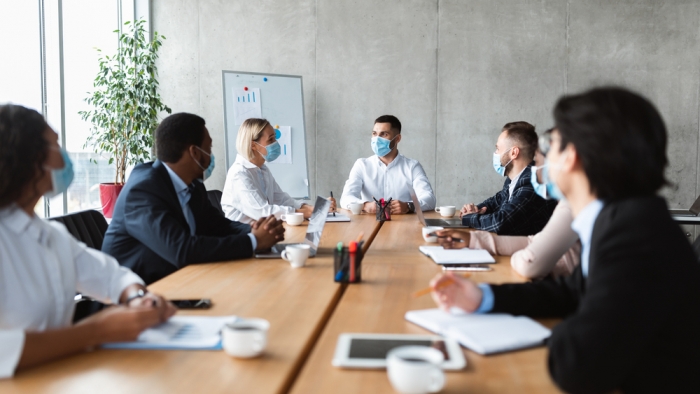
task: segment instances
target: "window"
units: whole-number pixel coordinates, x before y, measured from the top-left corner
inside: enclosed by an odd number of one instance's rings
[[[0,36],[4,37],[1,50],[6,54],[12,54],[12,61],[0,61],[0,104],[9,102],[26,106],[43,113],[49,124],[59,135],[59,139],[73,161],[75,178],[67,192],[38,204],[36,214],[54,216],[87,209],[101,209],[99,194],[99,182],[114,182],[116,168],[108,163],[109,157],[103,157],[93,152],[92,147],[84,147],[91,125],[80,118],[78,111],[89,109],[84,100],[93,89],[93,82],[98,70],[98,48],[110,55],[116,52],[118,41],[117,31],[122,25],[122,21],[148,16],[148,0],[125,1],[117,0],[44,0],[30,1],[0,0]]]

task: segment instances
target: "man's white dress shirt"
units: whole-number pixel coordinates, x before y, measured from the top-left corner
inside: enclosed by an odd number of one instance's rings
[[[0,378],[12,377],[24,347],[25,331],[42,331],[67,327],[72,324],[76,291],[106,303],[117,303],[123,290],[130,285],[144,282],[129,269],[120,266],[115,259],[99,251],[89,248],[75,239],[62,224],[43,220],[12,205],[0,210]]]
[[[235,162],[229,169],[223,191],[221,204],[226,217],[231,220],[248,223],[273,214],[279,219],[282,214],[292,213],[301,207],[303,203],[294,199],[281,189],[275,180],[273,175],[267,166],[258,167],[240,155],[237,155]]]
[[[409,159],[399,153],[392,162],[386,165],[375,155],[357,160],[350,172],[349,178],[345,184],[340,202],[340,207],[349,208],[349,203],[358,202],[362,203],[372,201],[372,196],[378,200],[382,198],[386,200],[390,198],[404,202],[411,201],[409,186],[413,187],[419,200],[421,209],[426,211],[435,209],[436,199],[427,176],[418,160]]]

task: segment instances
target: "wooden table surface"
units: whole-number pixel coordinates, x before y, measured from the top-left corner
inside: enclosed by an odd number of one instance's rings
[[[292,393],[393,393],[385,370],[350,370],[333,367],[331,363],[338,337],[342,333],[389,333],[428,334],[429,332],[405,320],[403,315],[410,310],[434,308],[435,304],[429,296],[414,298],[410,294],[427,286],[430,279],[442,271],[432,260],[418,252],[418,246],[425,244],[421,234],[421,226],[414,215],[394,216],[390,222],[385,222],[363,261],[362,283],[349,285],[296,381],[292,387]],[[546,347],[489,356],[481,356],[469,350],[464,350],[467,366],[465,370],[446,373],[446,385],[442,393],[504,393],[509,392],[528,393],[540,393],[559,392],[549,377],[546,365]],[[492,272],[473,273],[472,278],[478,282],[502,283],[507,282],[521,282],[525,280],[511,270],[509,257],[497,256],[497,261]],[[557,320],[540,320],[547,326],[552,327]]]
[[[14,378],[0,381],[0,393],[208,393],[229,392],[260,393],[327,393],[392,392],[385,371],[341,370],[330,365],[338,334],[344,332],[409,333],[428,333],[403,319],[407,310],[435,307],[429,295],[415,300],[409,294],[427,286],[429,280],[441,270],[417,249],[423,243],[416,215],[397,216],[380,226],[372,215],[353,215],[343,210],[352,219],[352,223],[327,223],[321,240],[319,256],[309,259],[305,268],[292,269],[286,261],[251,259],[189,266],[153,284],[148,288],[169,298],[212,298],[213,307],[205,311],[184,311],[179,313],[217,316],[234,314],[239,316],[266,318],[271,324],[266,351],[262,357],[248,360],[233,359],[220,351],[173,351],[99,350],[70,357],[19,373]],[[465,350],[468,366],[464,371],[447,373],[447,384],[443,392],[556,392],[546,370],[546,348],[538,348],[493,356],[483,357]],[[338,241],[349,242],[361,232],[370,240],[376,234],[363,262],[363,283],[346,286],[334,283],[331,250]],[[495,271],[472,275],[476,281],[515,282],[524,280],[510,269],[508,257],[498,257]],[[287,227],[286,242],[300,242],[304,237],[306,225]],[[551,327],[556,321],[543,321]]]
[[[305,268],[292,269],[287,262],[280,259],[250,259],[231,262],[203,264],[189,266],[151,285],[149,289],[172,299],[193,298],[212,298],[213,307],[205,311],[184,311],[179,313],[217,316],[226,315],[264,318],[271,322],[266,351],[261,358],[242,360],[231,358],[221,351],[100,350],[70,357],[19,373],[12,379],[0,381],[0,393],[171,393],[228,392],[269,393],[286,392],[340,298],[342,286],[333,282],[332,257],[328,251],[340,240],[348,242],[362,232],[368,237],[378,225],[373,217],[363,215],[352,218],[352,223],[327,223],[320,244],[321,252],[317,257],[309,259]],[[286,242],[300,242],[304,237],[306,228],[306,224],[299,226],[287,226]]]

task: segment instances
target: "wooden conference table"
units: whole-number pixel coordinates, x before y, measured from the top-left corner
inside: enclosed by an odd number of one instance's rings
[[[319,256],[309,259],[305,268],[292,269],[287,262],[280,260],[247,260],[189,266],[151,285],[149,289],[172,299],[193,298],[211,298],[214,306],[206,311],[184,311],[179,313],[205,315],[231,315],[266,318],[271,324],[265,354],[260,358],[245,360],[234,359],[219,351],[173,351],[99,350],[74,356],[18,373],[14,378],[0,381],[0,393],[48,392],[53,393],[118,393],[233,392],[260,393],[393,392],[384,371],[340,370],[330,365],[337,338],[341,332],[420,333],[427,331],[405,321],[402,316],[409,310],[435,307],[430,297],[412,298],[411,293],[426,286],[439,269],[417,249],[423,243],[416,215],[397,216],[380,226],[371,214],[354,216],[343,210],[353,220],[349,223],[327,223],[321,240]],[[483,357],[465,349],[468,366],[464,371],[447,373],[447,384],[443,392],[557,392],[546,371],[546,349],[538,348],[495,356]],[[363,262],[362,284],[341,285],[334,282],[331,249],[339,241],[347,242],[356,238],[361,231],[367,240],[373,239]],[[498,257],[494,271],[472,275],[476,281],[503,282],[524,281],[510,269],[508,257]],[[306,225],[287,228],[286,242],[297,242],[303,240]],[[552,326],[555,321],[543,321],[545,325]]]

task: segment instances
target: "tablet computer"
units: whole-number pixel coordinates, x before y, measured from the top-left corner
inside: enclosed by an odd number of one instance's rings
[[[448,370],[458,370],[467,366],[462,350],[457,342],[451,339],[433,335],[390,334],[344,333],[339,336],[334,356],[332,362],[333,366],[346,368],[375,369],[386,368],[386,356],[389,351],[397,347],[406,346],[421,346],[434,347],[442,352],[445,359],[441,368]]]

